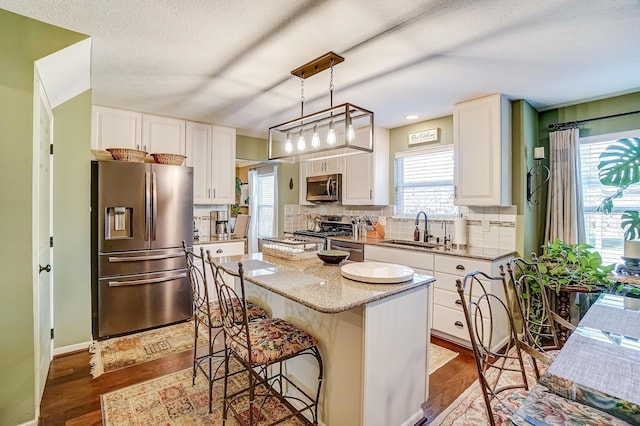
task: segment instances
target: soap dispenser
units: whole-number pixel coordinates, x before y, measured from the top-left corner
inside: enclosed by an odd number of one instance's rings
[[[415,242],[420,240],[420,232],[418,226],[415,227],[413,238]]]

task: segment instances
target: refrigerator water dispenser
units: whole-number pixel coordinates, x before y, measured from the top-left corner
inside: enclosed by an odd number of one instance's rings
[[[105,239],[115,239],[132,238],[132,227],[131,225],[133,213],[133,209],[128,207],[106,207],[105,224]]]

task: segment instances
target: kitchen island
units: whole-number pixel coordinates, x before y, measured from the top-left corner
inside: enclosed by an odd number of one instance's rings
[[[244,266],[247,297],[265,308],[272,316],[283,318],[317,337],[324,365],[324,379],[321,392],[319,412],[320,425],[412,425],[422,417],[421,404],[428,398],[429,298],[428,288],[435,279],[430,276],[415,274],[411,280],[396,284],[370,284],[341,277],[340,265],[328,265],[316,258],[292,261],[258,253],[249,255],[222,257],[217,260],[225,272],[237,272],[237,262],[242,261]],[[317,377],[317,368],[307,360],[299,359],[288,366],[288,372],[300,382],[312,385]]]

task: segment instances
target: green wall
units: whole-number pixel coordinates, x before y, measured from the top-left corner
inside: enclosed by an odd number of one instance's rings
[[[299,164],[282,163],[278,165],[278,180],[277,184],[278,188],[278,231],[280,236],[282,236],[284,231],[284,224],[285,220],[284,209],[285,204],[299,204]],[[290,181],[293,180],[293,189],[290,188]]]
[[[73,345],[91,340],[91,289],[89,284],[91,271],[90,222],[90,173],[91,107],[91,91],[89,90],[54,109],[53,217],[54,248],[53,252],[54,270],[54,319],[55,337],[54,344],[56,348]]]
[[[236,158],[240,159],[262,161],[266,161],[268,158],[268,143],[266,139],[252,137],[241,135],[236,135]]]
[[[443,117],[424,121],[400,127],[389,129],[389,204],[395,204],[395,172],[394,157],[395,153],[437,145],[444,145],[453,144],[453,115]],[[440,133],[439,142],[420,144],[409,147],[408,142],[408,134],[414,132],[432,128],[440,128]]]
[[[543,185],[534,196],[533,201],[538,200],[538,203],[529,203],[526,199],[526,174],[530,167],[534,165],[533,156],[533,150],[537,143],[538,112],[526,101],[520,100],[511,102],[512,112],[512,204],[517,207],[516,218],[516,251],[525,258],[529,258],[532,251],[539,252],[539,248],[542,242],[544,227],[544,211],[542,207],[545,205],[547,185]],[[546,152],[550,152],[546,146]]]
[[[2,272],[0,306],[0,384],[0,425],[14,425],[33,420],[35,416],[33,292],[34,269],[38,266],[32,264],[32,220],[33,95],[34,61],[87,37],[5,11],[0,9],[0,218],[0,234],[4,243],[0,245],[0,268]]]

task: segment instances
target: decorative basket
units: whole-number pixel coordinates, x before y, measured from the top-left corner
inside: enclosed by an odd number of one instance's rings
[[[144,162],[144,157],[145,159],[147,152],[133,149],[123,148],[107,148],[107,151],[111,153],[113,159],[118,161],[135,162],[139,163]]]
[[[176,165],[178,166],[182,164],[187,157],[182,155],[177,154],[165,153],[152,153],[151,155],[156,163],[172,165]]]

